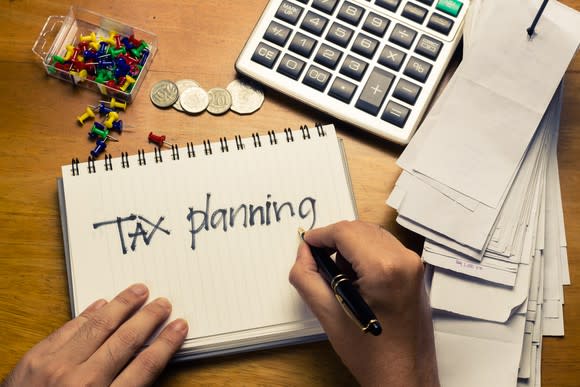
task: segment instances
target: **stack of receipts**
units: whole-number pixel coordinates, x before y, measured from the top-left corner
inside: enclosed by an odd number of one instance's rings
[[[540,1],[520,0],[474,0],[471,4],[464,30],[464,56],[462,62],[412,140],[397,162],[403,171],[387,201],[398,212],[397,223],[426,237],[422,257],[432,275],[428,283],[433,314],[439,373],[442,386],[540,386],[541,336],[564,336],[563,307],[563,285],[570,284],[557,159],[557,145],[563,85],[562,78],[577,50],[580,39],[580,13],[555,1],[550,1],[538,23],[534,37],[528,40],[526,32],[540,5]]]

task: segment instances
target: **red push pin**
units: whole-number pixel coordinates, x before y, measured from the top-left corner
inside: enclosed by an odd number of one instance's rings
[[[168,143],[164,140],[166,140],[166,136],[164,135],[157,135],[152,132],[150,132],[148,136],[148,139],[149,141],[154,143],[161,147],[161,146],[165,145],[169,147],[173,146],[173,144]]]

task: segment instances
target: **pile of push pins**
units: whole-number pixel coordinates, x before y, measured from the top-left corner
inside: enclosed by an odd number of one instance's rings
[[[66,45],[66,52],[63,56],[53,55],[51,62],[52,67],[68,73],[73,76],[76,82],[90,80],[116,90],[129,93],[134,84],[150,53],[148,45],[144,40],[138,40],[134,36],[124,37],[111,30],[108,37],[97,36],[94,31],[87,35],[80,35],[80,41],[76,46]]]
[[[117,101],[114,97],[107,101],[99,101],[98,106],[87,106],[84,113],[77,117],[77,121],[82,127],[88,120],[95,120],[88,134],[90,140],[96,140],[96,144],[94,149],[89,152],[93,158],[97,158],[100,154],[104,152],[107,147],[107,140],[118,141],[118,139],[110,135],[110,131],[114,131],[120,134],[123,130],[123,122],[117,112],[121,110],[125,111],[127,107],[127,102]],[[103,119],[100,123],[96,121],[97,114]]]

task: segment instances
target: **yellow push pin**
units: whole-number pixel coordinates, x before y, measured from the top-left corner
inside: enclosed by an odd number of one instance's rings
[[[107,118],[103,123],[103,124],[106,128],[110,129],[113,127],[113,123],[119,119],[119,114],[113,111],[112,111],[107,114]]]
[[[128,87],[136,82],[136,80],[129,75],[128,74],[125,78],[125,82],[124,83],[120,88],[120,90],[125,91],[127,91]],[[124,108],[123,110],[125,110]]]
[[[86,120],[91,118],[95,118],[95,114],[91,107],[87,107],[84,113],[76,118],[81,125],[83,125]]]
[[[112,97],[109,103],[109,106],[112,108],[123,109],[121,110],[125,111],[127,106],[126,102],[117,101],[114,97]],[[125,78],[129,78],[128,76]],[[122,87],[121,88],[122,90]]]
[[[92,48],[96,51],[98,51],[100,47],[100,43],[95,39],[95,41],[91,41],[89,44],[90,48]]]
[[[96,40],[96,35],[94,31],[87,35],[81,35],[80,37],[80,41],[83,42],[95,42]]]
[[[72,58],[74,50],[75,47],[72,45],[67,45],[66,48],[66,52],[63,58],[65,61],[69,61]]]

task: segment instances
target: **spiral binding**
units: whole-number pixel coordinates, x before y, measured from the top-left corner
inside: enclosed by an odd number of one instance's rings
[[[280,139],[281,134],[271,130],[267,132],[268,143],[271,145],[277,145],[280,140],[284,140],[288,143],[295,142],[294,131],[290,128],[283,128],[284,136]],[[315,131],[311,130],[307,125],[301,125],[298,129],[303,140],[310,140],[314,134],[319,137],[324,137],[327,135],[322,124],[316,122],[315,127]],[[259,148],[263,147],[262,138],[259,133],[255,132],[251,134],[251,141],[254,148]],[[230,152],[230,145],[226,137],[219,137],[219,150],[223,153]],[[147,160],[145,151],[141,149],[137,151],[137,160],[139,166],[147,166]],[[239,135],[235,135],[235,150],[240,151],[247,149],[243,138]],[[93,174],[97,173],[95,161],[95,157],[89,156],[87,164],[87,170],[89,174]],[[80,163],[78,158],[73,158],[71,164],[71,172],[72,176],[76,176],[80,175],[79,167]],[[197,157],[195,147],[192,142],[186,142],[187,158],[193,158]],[[113,157],[109,154],[105,154],[104,165],[105,171],[113,171]],[[127,152],[122,152],[120,157],[121,161],[120,168],[130,168],[129,160],[129,156]],[[204,149],[204,155],[213,155],[212,144],[210,140],[204,140],[202,144]],[[154,159],[155,163],[164,163],[163,156],[160,147],[154,148]],[[179,146],[173,144],[171,147],[171,160],[180,160]]]

